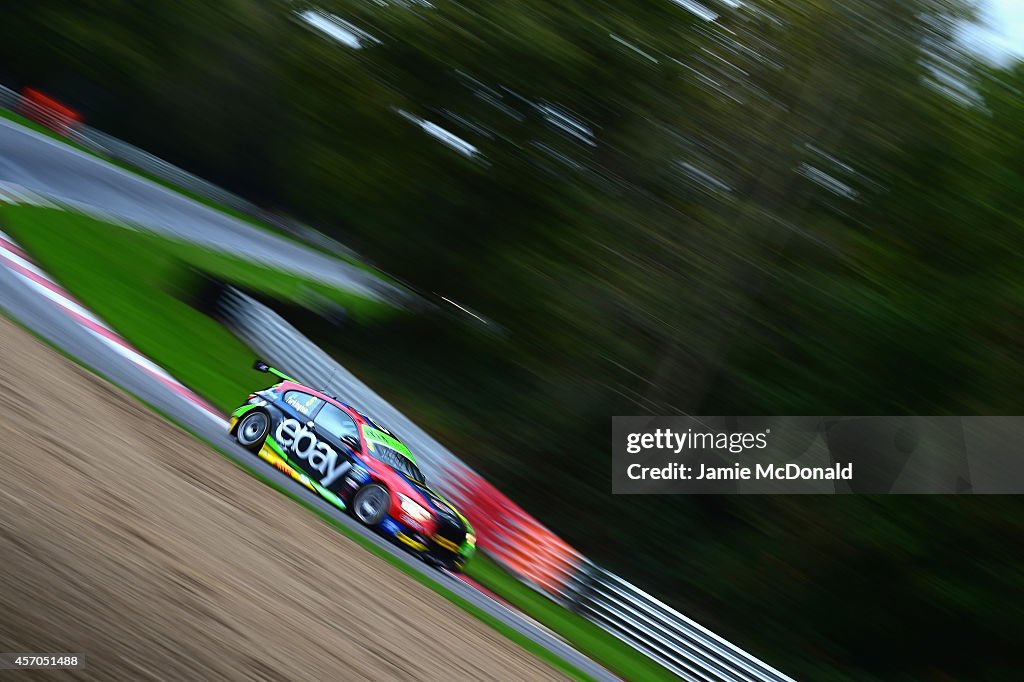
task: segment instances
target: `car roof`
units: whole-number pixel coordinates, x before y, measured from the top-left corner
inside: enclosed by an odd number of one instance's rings
[[[342,402],[335,397],[322,391],[313,388],[294,381],[285,380],[278,384],[278,388],[283,392],[289,390],[299,390],[311,394],[324,401],[335,405],[355,414],[361,418],[363,417],[359,412],[352,407]]]

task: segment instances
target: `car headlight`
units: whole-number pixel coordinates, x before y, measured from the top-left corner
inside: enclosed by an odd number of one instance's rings
[[[431,519],[432,515],[428,510],[407,496],[399,493],[400,505],[402,509],[405,513],[416,521],[423,522]]]
[[[471,533],[467,533],[465,540],[468,545],[475,548],[476,546],[476,538],[475,534]]]

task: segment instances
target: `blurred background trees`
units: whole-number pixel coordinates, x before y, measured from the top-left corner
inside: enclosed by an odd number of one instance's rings
[[[172,2],[38,0],[5,8],[0,73],[7,85],[35,85],[81,109],[92,123],[272,208],[307,220],[423,290],[448,297],[487,316],[489,325],[468,317],[408,315],[373,327],[307,330],[585,553],[639,582],[793,674],[806,679],[1016,679],[1010,662],[1020,645],[1022,568],[1006,559],[1005,546],[1022,535],[1023,505],[1013,499],[611,497],[608,470],[609,416],[617,414],[1018,414],[1024,386],[1021,200],[1024,193],[1024,65],[995,66],[976,59],[959,37],[974,8],[959,0],[815,2],[597,2],[371,0]]]

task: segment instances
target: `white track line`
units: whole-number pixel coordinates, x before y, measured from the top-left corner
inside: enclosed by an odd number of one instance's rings
[[[224,428],[228,424],[221,415],[201,398],[178,381],[162,368],[134,348],[94,314],[78,302],[46,273],[28,259],[27,255],[10,236],[0,231],[0,264],[16,275],[26,286],[51,301],[76,322],[113,350],[190,402],[203,414]],[[0,190],[7,196],[14,194],[9,185],[4,185]]]

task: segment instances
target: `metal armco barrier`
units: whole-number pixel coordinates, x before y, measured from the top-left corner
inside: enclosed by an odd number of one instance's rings
[[[695,682],[763,682],[794,682],[790,678],[720,637],[618,576],[588,562],[583,570],[588,575],[573,607],[582,615],[683,678]]]
[[[218,311],[225,322],[238,336],[275,365],[313,387],[325,387],[395,431],[414,453],[431,486],[458,504],[474,527],[479,547],[514,573],[552,594],[564,592],[573,581],[582,557],[554,534],[531,517],[395,408],[270,309],[238,291],[228,289]]]
[[[224,322],[247,344],[272,363],[310,385],[327,388],[396,431],[415,454],[431,485],[457,503],[477,530],[479,547],[521,580],[589,620],[689,682],[795,682],[788,677],[691,620],[630,583],[592,563],[514,503],[268,307],[231,288],[222,299],[218,311]]]
[[[236,334],[269,361],[310,385],[328,388],[394,429],[414,452],[431,485],[457,503],[477,530],[479,547],[525,583],[576,612],[689,682],[795,682],[786,676],[664,604],[632,584],[593,564],[509,499],[273,311],[240,292],[229,290],[220,304],[220,316]],[[95,152],[119,160],[204,197],[219,202],[275,226],[325,250],[352,254],[347,248],[308,227],[267,212],[245,200],[125,142],[84,125],[66,108],[50,105],[45,97],[27,98],[0,85],[0,106],[27,116]]]
[[[66,136],[73,136],[82,125],[81,114],[38,91],[26,88],[20,99],[20,113],[59,134]]]

